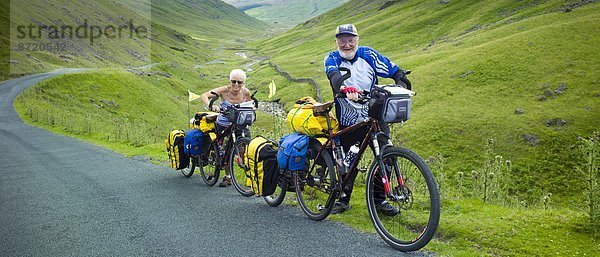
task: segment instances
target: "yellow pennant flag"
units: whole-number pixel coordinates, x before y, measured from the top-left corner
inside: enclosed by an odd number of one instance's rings
[[[274,81],[272,79],[269,85],[269,93],[268,97],[269,99],[273,97],[275,95],[276,91],[276,86]]]
[[[188,89],[188,94],[189,96],[188,101],[190,102],[200,98],[200,95],[198,95],[194,93],[189,90]]]

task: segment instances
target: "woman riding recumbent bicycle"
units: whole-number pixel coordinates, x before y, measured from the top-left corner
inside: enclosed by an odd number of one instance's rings
[[[367,147],[370,146],[374,154],[374,160],[371,164],[366,178],[366,199],[368,212],[375,228],[384,241],[400,251],[412,251],[420,249],[432,239],[439,222],[440,208],[438,188],[432,173],[426,163],[414,152],[406,148],[394,146],[391,139],[380,128],[380,122],[393,123],[404,122],[409,118],[411,97],[414,92],[395,85],[375,85],[371,92],[363,92],[358,101],[369,105],[368,117],[363,121],[338,131],[334,129],[334,118],[329,114],[334,105],[333,101],[322,104],[315,104],[313,110],[314,116],[324,118],[327,125],[325,133],[310,136],[308,142],[306,170],[293,172],[296,193],[301,210],[312,220],[322,220],[330,214],[336,200],[344,196],[345,189],[352,186],[359,171],[358,164]],[[367,138],[356,138],[357,142],[346,156],[339,142],[339,138],[350,134],[354,131],[363,128],[368,129]],[[385,201],[398,210],[393,212],[379,208]],[[285,187],[288,182],[282,179],[281,184]],[[284,195],[286,190],[281,190],[279,194]],[[278,199],[279,195],[274,195],[272,199]]]

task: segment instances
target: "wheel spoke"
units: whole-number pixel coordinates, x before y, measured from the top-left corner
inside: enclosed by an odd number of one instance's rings
[[[317,140],[311,140],[309,146],[308,156],[309,166],[309,171],[298,171],[294,172],[296,187],[296,192],[300,206],[305,214],[310,218],[314,220],[321,220],[327,217],[330,213],[333,206],[334,197],[332,181],[334,181],[333,176],[333,171],[334,167],[333,162],[327,151],[322,151],[321,155],[317,155],[321,146]]]
[[[402,148],[390,148],[383,155],[383,163],[385,164],[383,170],[376,162],[372,167],[367,180],[367,204],[370,216],[377,231],[384,240],[395,248],[404,251],[412,251],[417,250],[426,245],[433,236],[439,221],[439,197],[433,175],[423,160],[410,150]],[[383,187],[381,180],[384,173],[388,176],[391,190],[391,194],[386,196],[382,193]],[[384,200],[398,210],[399,214],[395,215],[387,209],[379,207],[385,205]],[[402,186],[399,182],[405,182]]]
[[[210,143],[204,148],[202,153],[198,159],[197,164],[198,162],[197,168],[198,168],[205,183],[210,186],[214,186],[217,182],[219,177],[220,170],[218,164],[217,147],[216,142],[211,142],[209,137],[207,136],[203,139]]]
[[[238,138],[236,143],[237,147],[232,147],[230,156],[227,167],[229,173],[232,177],[232,182],[235,188],[241,195],[246,196],[250,196],[255,195],[247,178],[246,173],[247,168],[244,164],[244,155],[246,151],[246,148],[251,140],[247,138]]]

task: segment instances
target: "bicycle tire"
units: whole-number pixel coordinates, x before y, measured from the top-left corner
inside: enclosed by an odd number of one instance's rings
[[[237,191],[243,196],[247,197],[251,196],[255,194],[250,186],[246,186],[246,171],[247,167],[244,163],[244,157],[243,155],[247,146],[249,145],[250,139],[246,137],[237,138],[236,147],[232,147],[228,162],[227,168],[232,178],[232,183]]]
[[[299,204],[302,210],[310,219],[319,221],[325,219],[331,212],[336,196],[334,189],[335,181],[335,169],[334,163],[328,151],[324,150],[318,155],[319,151],[322,147],[319,141],[311,138],[309,142],[309,147],[307,155],[308,164],[307,171],[294,171],[294,179],[296,187],[296,193]]]
[[[206,150],[208,151],[202,153],[203,157],[199,160],[202,161],[202,165],[197,166],[200,171],[203,181],[209,186],[214,186],[217,182],[219,178],[220,172],[220,168],[217,142],[212,141]]]
[[[189,178],[194,174],[195,169],[198,164],[198,160],[199,160],[198,156],[192,156],[191,158],[190,156],[190,161],[188,167],[181,169],[181,173],[182,173],[184,177]]]
[[[285,175],[281,174],[278,179],[276,191],[272,194],[267,196],[263,196],[264,199],[270,206],[275,207],[279,206],[282,203],[284,199],[289,186],[288,180],[285,176]]]
[[[381,181],[382,174],[380,164],[376,161],[372,164],[367,177],[366,199],[369,215],[377,232],[386,243],[400,251],[407,252],[419,250],[431,240],[436,232],[440,216],[440,201],[438,188],[433,175],[426,163],[415,153],[408,149],[399,147],[387,148],[382,155],[383,161],[390,185],[391,190],[395,200],[389,195],[385,197],[388,202],[399,209],[399,215],[389,216],[382,212],[378,212],[376,205],[376,196],[380,202],[382,194],[377,194],[376,189],[383,190],[382,184],[375,181]],[[400,172],[405,186],[400,186],[398,176]]]

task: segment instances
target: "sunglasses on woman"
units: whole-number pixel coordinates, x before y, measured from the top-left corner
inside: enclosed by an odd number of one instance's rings
[[[231,80],[231,84],[236,84],[236,82],[239,86],[240,85],[244,84],[244,81],[236,80]]]

